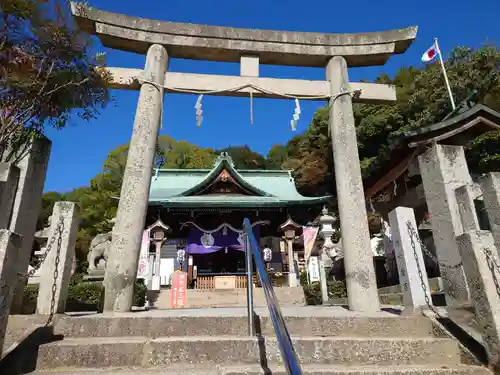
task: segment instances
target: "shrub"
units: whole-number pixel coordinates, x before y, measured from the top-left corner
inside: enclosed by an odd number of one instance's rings
[[[67,305],[89,305],[93,307],[98,305],[101,298],[101,295],[104,289],[102,285],[97,283],[81,282],[82,283],[74,284],[69,286],[68,295]]]
[[[134,291],[134,305],[139,307],[143,307],[145,305],[147,293],[147,287],[144,281],[144,279],[136,279]]]
[[[68,295],[66,307],[66,311],[100,311],[100,306],[104,289],[103,285],[99,283],[81,282],[71,282],[68,289]],[[24,289],[23,313],[27,314],[31,314],[35,312],[38,293],[38,285],[27,285]],[[140,280],[136,280],[134,291],[134,305],[141,307],[145,304],[147,292],[147,288],[142,279]]]
[[[315,282],[310,284],[305,284],[303,288],[306,301],[307,305],[318,305],[322,304],[321,288],[319,282]],[[327,287],[329,299],[338,299],[347,297],[347,292],[345,284],[343,281],[327,281]]]

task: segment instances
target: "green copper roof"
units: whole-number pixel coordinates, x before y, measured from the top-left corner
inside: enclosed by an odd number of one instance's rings
[[[322,203],[329,199],[329,196],[317,197],[305,197],[298,193],[290,171],[272,170],[236,170],[230,156],[224,153],[217,158],[213,169],[158,169],[152,179],[149,200],[150,204],[158,204],[168,207],[280,207],[292,205],[306,205]],[[241,195],[214,194],[208,195],[192,195],[212,182],[225,168],[238,184],[254,195]]]

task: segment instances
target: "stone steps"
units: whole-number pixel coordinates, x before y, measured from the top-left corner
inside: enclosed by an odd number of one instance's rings
[[[42,346],[39,350],[37,369],[65,367],[108,367],[117,365],[146,367],[176,364],[198,364],[211,365],[237,363],[246,364],[258,364],[264,356],[269,363],[281,363],[281,357],[278,345],[275,338],[266,338],[262,340],[252,337],[224,336],[197,336],[195,337],[163,337],[152,339],[141,337],[116,337],[72,338]],[[452,340],[441,338],[389,338],[319,337],[292,337],[297,354],[303,364],[344,365],[391,365],[395,364],[406,365],[420,365],[451,366],[461,364],[461,351],[457,343]]]
[[[59,319],[55,327],[55,333],[74,338],[83,337],[112,337],[135,336],[154,337],[171,336],[194,336],[198,335],[211,336],[227,335],[232,336],[248,336],[247,316],[196,316],[192,315],[176,316],[149,316],[144,313],[123,314],[118,318],[114,316],[93,315],[74,317],[64,316]],[[399,317],[395,316],[336,316],[332,317],[320,316],[286,316],[285,321],[290,335],[365,337],[369,336],[384,337],[431,337],[433,333],[433,328],[430,320],[420,316]],[[259,316],[256,322],[257,331],[263,336],[274,336],[274,331],[270,319],[266,316]]]
[[[54,333],[64,339],[39,346],[36,370],[38,374],[104,374],[153,374],[260,375],[267,366],[272,370],[266,374],[284,374],[279,348],[266,308],[255,308],[256,327],[262,338],[248,337],[246,312],[244,308],[213,308],[205,309],[155,310],[126,313],[98,314],[85,314],[58,316],[54,326]],[[340,375],[364,374],[401,375],[409,374],[448,375],[490,374],[487,369],[477,366],[464,366],[475,363],[456,341],[452,339],[430,319],[419,314],[402,316],[382,311],[371,313],[350,312],[340,307],[297,307],[283,306],[282,311],[305,374]]]
[[[261,366],[252,366],[246,365],[201,367],[197,366],[193,367],[184,365],[179,367],[175,366],[148,368],[123,368],[125,367],[102,369],[74,369],[37,371],[32,375],[150,375],[265,375],[273,374],[276,375],[287,375],[286,370],[280,366],[270,366],[270,372],[264,372]],[[483,367],[459,365],[446,368],[429,366],[402,366],[398,365],[392,366],[357,366],[353,367],[329,365],[328,367],[315,365],[306,365],[302,367],[304,375],[491,375],[490,371]]]
[[[24,339],[28,335],[37,327],[47,322],[47,316],[41,315],[10,315],[9,317],[3,349],[2,353],[2,357],[7,353],[11,346]]]
[[[187,295],[186,308],[206,308],[229,307],[246,307],[247,303],[247,289],[209,290],[205,290],[189,289]],[[277,300],[280,302],[280,306],[305,306],[305,298],[303,290],[301,287],[292,288],[288,287],[278,287],[274,289]],[[158,309],[170,309],[171,292],[168,288],[160,291],[157,295],[151,302],[152,306]],[[259,307],[267,307],[267,303],[265,297],[264,292],[262,288],[254,288],[254,306]]]

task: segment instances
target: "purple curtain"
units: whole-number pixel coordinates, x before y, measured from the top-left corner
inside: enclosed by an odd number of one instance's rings
[[[188,236],[188,245],[185,249],[186,253],[191,254],[207,254],[216,252],[225,249],[232,249],[240,251],[244,251],[244,245],[239,241],[242,241],[240,234],[228,228],[222,228],[218,231],[213,233],[206,233],[196,228],[192,228]],[[260,234],[259,226],[254,226],[253,233],[259,242]]]

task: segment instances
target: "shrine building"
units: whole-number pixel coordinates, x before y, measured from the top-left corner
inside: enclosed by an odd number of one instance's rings
[[[297,191],[291,171],[275,170],[237,170],[231,157],[226,153],[222,153],[217,158],[212,169],[157,169],[151,181],[146,232],[140,259],[148,259],[150,266],[149,276],[153,282],[153,291],[169,285],[172,272],[181,267],[187,272],[194,288],[201,289],[218,289],[217,280],[223,278],[232,280],[225,288],[246,288],[244,240],[242,234],[243,219],[248,218],[252,224],[254,233],[262,248],[273,254],[267,265],[270,272],[290,286],[299,286],[298,278],[302,267],[303,249],[301,237],[302,226],[314,220],[320,213],[322,207],[331,197],[304,197]],[[184,262],[178,263],[178,250],[184,250]],[[155,245],[155,229],[164,235],[164,240],[159,238]],[[290,256],[296,261],[290,272]],[[289,273],[294,273],[292,282],[287,278]]]

